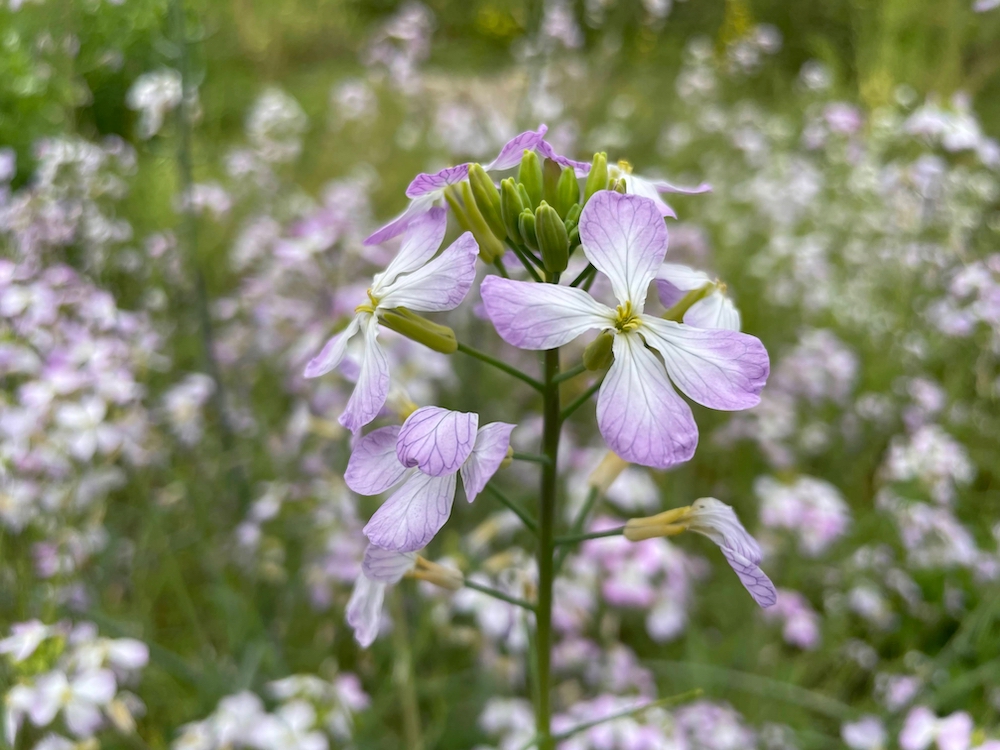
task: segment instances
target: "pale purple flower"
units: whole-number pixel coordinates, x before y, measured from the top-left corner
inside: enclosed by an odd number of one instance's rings
[[[20,662],[30,657],[41,643],[53,634],[53,627],[45,624],[38,620],[32,620],[27,622],[15,623],[11,626],[12,634],[0,641],[0,653],[10,655],[14,662]]]
[[[662,217],[677,218],[675,211],[661,198],[661,193],[686,194],[691,195],[711,192],[712,188],[708,183],[702,183],[693,187],[678,186],[664,180],[652,179],[633,174],[631,166],[627,162],[621,161],[616,165],[608,164],[609,177],[613,181],[624,179],[626,193],[640,196],[651,200],[654,204]]]
[[[483,489],[507,455],[512,424],[496,422],[478,428],[478,414],[456,412],[436,407],[424,407],[414,411],[400,427],[391,426],[377,429],[360,439],[353,450],[345,475],[346,484],[360,495],[376,495],[395,487],[395,491],[371,518],[363,531],[375,546],[402,552],[411,552],[424,547],[444,524],[450,515],[457,485],[457,474],[461,474],[467,498],[470,504]]]
[[[478,246],[471,233],[465,233],[438,256],[434,257],[447,231],[444,209],[436,208],[425,214],[411,226],[399,252],[383,272],[376,274],[368,291],[368,302],[357,307],[355,316],[344,330],[330,339],[305,369],[305,377],[314,378],[329,372],[340,365],[352,340],[360,334],[363,350],[355,389],[339,422],[355,433],[375,418],[385,403],[389,390],[389,367],[386,352],[378,342],[379,312],[398,307],[405,307],[414,312],[437,312],[455,309],[466,296],[475,278],[475,268]]]
[[[162,127],[167,113],[179,106],[183,98],[183,82],[180,72],[170,68],[162,69],[144,74],[137,78],[127,93],[126,104],[128,108],[141,112],[139,131],[140,138],[147,139],[157,134]]]
[[[761,503],[761,521],[765,526],[793,531],[798,540],[798,548],[804,554],[814,557],[824,553],[834,542],[845,534],[851,522],[850,509],[837,488],[828,482],[808,476],[799,477],[789,484],[767,476],[763,476],[754,481],[754,491]]]
[[[681,301],[687,293],[711,287],[710,291],[701,299],[691,305],[684,315],[683,322],[697,328],[722,329],[739,331],[741,326],[740,314],[725,293],[725,285],[713,280],[707,273],[678,264],[664,263],[658,272],[655,280],[660,299],[665,308],[669,308]]]
[[[628,462],[664,469],[692,458],[699,434],[690,407],[678,396],[670,381],[696,402],[719,410],[740,410],[756,405],[769,371],[768,353],[757,338],[734,331],[699,329],[643,313],[648,286],[660,268],[667,249],[667,231],[659,210],[650,199],[604,191],[594,194],[584,210],[579,224],[583,250],[590,262],[609,279],[619,306],[613,311],[581,289],[551,284],[536,284],[489,276],[482,282],[481,293],[488,314],[501,337],[509,344],[531,351],[561,347],[592,328],[612,332],[614,361],[601,387],[597,407],[598,428],[611,449]]]
[[[883,722],[877,716],[867,715],[857,721],[844,723],[841,728],[841,736],[845,744],[852,750],[881,750],[887,746],[887,733]]]
[[[969,750],[972,743],[973,722],[971,716],[965,712],[956,712],[944,718],[938,718],[931,709],[924,706],[916,706],[908,713],[899,737],[899,744],[902,750],[927,750],[932,744],[936,744],[938,750]]]
[[[782,621],[782,636],[787,643],[802,649],[811,650],[817,647],[820,641],[820,618],[807,599],[799,592],[787,589],[780,589],[776,605],[766,611],[766,619]]]

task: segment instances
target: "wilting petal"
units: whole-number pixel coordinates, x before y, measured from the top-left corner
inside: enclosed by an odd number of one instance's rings
[[[409,224],[400,250],[383,272],[375,275],[372,285],[373,292],[378,296],[381,290],[389,286],[399,275],[411,272],[421,267],[434,256],[443,241],[447,227],[447,217],[445,209],[441,207],[433,207],[425,213],[414,218]]]
[[[384,404],[388,394],[390,379],[388,362],[386,354],[377,340],[378,322],[374,315],[368,315],[364,325],[365,345],[358,379],[344,412],[339,419],[339,423],[353,432],[357,432],[376,417]]]
[[[394,584],[400,581],[406,572],[414,567],[416,560],[416,553],[404,553],[383,549],[370,543],[365,551],[362,566],[363,575],[375,581],[387,584]]]
[[[415,551],[427,545],[448,519],[453,503],[456,486],[456,474],[434,477],[418,472],[410,477],[375,513],[363,530],[372,543],[385,549],[407,552]]]
[[[663,263],[657,272],[655,279],[660,300],[664,307],[670,308],[682,299],[688,292],[700,289],[712,283],[712,279],[707,273],[681,264]]]
[[[400,430],[396,446],[396,453],[399,463],[408,468],[418,467],[425,474],[436,477],[456,473],[469,456],[475,446],[479,414],[453,411],[434,406],[418,408],[406,420]]]
[[[655,188],[648,180],[630,174],[624,176],[626,184],[626,189],[628,193],[645,198],[651,201],[662,218],[678,218],[672,207],[666,203]]]
[[[406,189],[406,196],[410,198],[416,198],[440,191],[467,178],[470,164],[466,163],[443,169],[435,173],[422,173],[417,175]]]
[[[461,475],[467,499],[470,504],[484,488],[488,481],[496,472],[506,457],[510,442],[510,434],[516,425],[499,422],[495,422],[486,425],[478,431],[473,451],[461,468]]]
[[[701,329],[650,316],[643,316],[641,332],[650,346],[661,353],[670,378],[682,392],[695,401],[710,408],[729,411],[754,407],[760,400],[759,395],[765,384],[769,373],[769,357],[763,345],[756,337],[734,331]]]
[[[363,241],[363,245],[367,246],[378,245],[403,233],[414,220],[429,211],[441,196],[435,192],[413,199],[407,207],[401,214],[379,229]]]
[[[626,461],[656,468],[667,468],[692,458],[698,441],[698,430],[689,406],[678,396],[669,382],[662,365],[653,353],[646,348],[636,334],[616,335],[613,345],[614,361],[600,389],[597,407],[597,418],[600,431],[611,450]]]
[[[596,301],[585,291],[575,288],[550,284],[540,284],[504,279],[498,276],[487,276],[481,284],[480,291],[487,313],[498,333],[507,343],[523,349],[538,350],[555,348],[563,345],[590,329],[609,327],[613,324],[614,314],[610,309]]]
[[[471,233],[466,232],[436,258],[415,271],[399,278],[383,291],[380,308],[406,307],[413,311],[430,312],[452,310],[462,302],[475,280],[477,255],[479,251],[478,244]]]
[[[587,162],[573,160],[567,157],[557,154],[549,142],[543,140],[538,144],[537,149],[540,155],[553,161],[562,166],[572,168],[578,177],[586,176],[589,172],[591,167],[591,163]]]
[[[504,171],[520,164],[524,150],[533,150],[538,147],[547,131],[547,126],[542,123],[537,131],[526,131],[516,136],[505,144],[495,159],[483,167],[487,171]]]
[[[704,182],[694,187],[678,186],[663,180],[649,180],[650,184],[659,192],[673,193],[678,194],[687,194],[691,195],[711,192],[712,188],[710,184]]]
[[[741,327],[741,320],[740,315],[730,299],[720,291],[716,290],[690,307],[683,317],[683,322],[687,325],[699,328],[739,331]]]
[[[304,377],[309,378],[315,378],[330,372],[340,364],[347,350],[348,345],[353,337],[358,333],[361,324],[360,317],[356,316],[349,324],[346,329],[332,337],[324,346],[320,353],[308,363],[304,371]]]
[[[579,228],[584,253],[593,265],[611,281],[613,291],[619,302],[631,301],[635,312],[642,311],[649,285],[662,264],[667,248],[668,236],[666,226],[661,215],[652,201],[633,195],[625,195],[612,191],[600,191],[591,198],[584,209],[580,219]]]
[[[402,479],[407,470],[399,461],[396,454],[396,444],[400,429],[400,426],[388,426],[370,432],[355,443],[344,476],[345,483],[353,491],[361,495],[372,496],[386,491]]]
[[[759,606],[763,608],[767,608],[774,605],[777,600],[777,593],[773,584],[766,574],[753,562],[731,549],[722,546],[721,550],[724,557],[738,576],[741,582]]]
[[[721,547],[733,550],[742,557],[755,564],[759,564],[762,559],[761,549],[756,541],[746,530],[731,507],[714,498],[700,498],[692,505],[689,517],[685,523],[689,530],[704,535]]]
[[[346,620],[355,632],[355,638],[362,647],[366,648],[372,644],[378,635],[380,618],[383,604],[386,584],[368,579],[364,574],[358,576],[346,609]]]

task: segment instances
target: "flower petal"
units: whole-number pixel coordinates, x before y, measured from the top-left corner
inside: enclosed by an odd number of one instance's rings
[[[399,461],[396,455],[396,444],[400,429],[400,426],[390,426],[377,429],[367,434],[355,443],[344,476],[345,482],[350,489],[360,495],[373,496],[386,491],[402,479],[407,470]]]
[[[369,647],[377,637],[379,630],[379,625],[384,599],[386,584],[369,579],[363,575],[359,575],[356,581],[346,609],[346,620],[355,632],[355,638],[363,648]]]
[[[416,553],[401,553],[396,551],[384,549],[370,543],[365,550],[362,566],[363,575],[372,580],[387,584],[394,584],[399,582],[407,571],[413,568],[416,562]]]
[[[402,424],[396,446],[396,453],[399,463],[408,468],[418,467],[425,474],[436,477],[456,473],[469,456],[475,446],[479,418],[478,414],[453,411],[434,406],[427,406],[415,410]]]
[[[115,695],[117,688],[116,679],[114,673],[107,669],[97,669],[80,675],[74,678],[71,688],[74,700],[83,701],[102,705],[110,701]]]
[[[406,189],[406,196],[410,198],[417,198],[442,190],[467,178],[470,164],[466,163],[446,168],[434,173],[422,173],[417,175]]]
[[[385,402],[388,394],[390,379],[387,355],[377,340],[378,322],[374,315],[368,315],[364,325],[365,344],[358,379],[344,412],[339,419],[340,424],[355,433],[375,419]]]
[[[429,194],[413,199],[402,213],[375,232],[363,241],[363,245],[370,246],[381,244],[403,233],[408,227],[410,223],[430,210],[434,203],[440,196],[434,192]]]
[[[656,468],[667,468],[692,458],[698,441],[698,431],[690,408],[676,393],[667,378],[662,365],[653,352],[649,351],[636,334],[616,335],[613,345],[614,361],[600,389],[597,407],[597,418],[600,431],[611,450],[626,461]]]
[[[620,302],[631,301],[635,312],[642,312],[649,285],[662,264],[667,248],[668,234],[662,215],[651,200],[633,195],[623,195],[613,191],[600,191],[591,198],[584,209],[579,222],[580,235],[584,252],[592,264],[611,281],[613,292]]]
[[[722,553],[744,586],[759,606],[765,608],[772,606],[777,602],[777,593],[773,584],[766,574],[757,565],[733,550],[722,546]]]
[[[712,187],[709,183],[705,182],[693,187],[681,186],[675,185],[663,180],[649,180],[650,184],[659,192],[673,193],[678,194],[687,194],[691,195],[707,193],[712,191]]]
[[[611,310],[593,299],[587,292],[576,288],[511,280],[488,275],[481,284],[480,291],[488,315],[500,336],[509,344],[523,349],[540,350],[562,346],[588,330],[612,326],[614,317]]]
[[[657,272],[655,279],[661,303],[666,308],[670,308],[682,299],[687,292],[702,288],[711,283],[712,279],[707,273],[681,264],[663,263]]]
[[[591,163],[587,162],[573,160],[567,157],[557,154],[551,145],[546,141],[542,140],[537,147],[539,154],[555,162],[561,166],[573,168],[578,177],[586,176],[589,172],[591,168]]]
[[[676,213],[672,207],[665,202],[651,182],[645,179],[632,174],[624,175],[626,185],[626,189],[628,193],[648,199],[654,204],[661,217],[666,218],[677,218]]]
[[[741,319],[740,314],[730,299],[720,291],[717,290],[692,305],[684,315],[683,322],[687,325],[699,328],[739,331],[741,327]]]
[[[380,308],[404,307],[420,312],[430,312],[451,310],[457,307],[468,293],[475,280],[477,255],[479,251],[478,244],[471,233],[466,232],[436,258],[420,268],[397,279],[383,290]]]
[[[485,425],[478,432],[473,451],[461,468],[461,475],[468,503],[472,503],[499,468],[506,457],[510,442],[510,435],[516,425],[502,422],[496,422]]]
[[[728,411],[746,409],[756,405],[769,373],[769,359],[766,349],[756,337],[730,330],[696,328],[650,316],[643,316],[641,332],[649,345],[661,353],[670,378],[684,394],[700,404],[710,408]]]
[[[487,171],[504,171],[520,164],[524,150],[533,150],[538,147],[547,131],[547,126],[542,123],[537,131],[526,131],[516,136],[504,145],[496,158],[483,168]]]
[[[762,552],[756,540],[746,531],[732,507],[714,498],[700,498],[692,505],[690,516],[686,524],[689,530],[707,537],[720,547],[730,549],[754,564],[759,564],[762,559]]]
[[[445,209],[441,207],[432,207],[429,211],[414,218],[409,224],[400,250],[383,272],[375,275],[372,285],[373,292],[377,295],[380,290],[390,285],[399,275],[411,272],[421,267],[434,256],[443,241],[447,227],[447,217]]]
[[[347,350],[348,345],[360,328],[360,319],[357,315],[345,329],[331,338],[324,346],[320,353],[309,362],[304,371],[304,378],[315,378],[330,372],[340,364]]]
[[[434,478],[417,471],[375,512],[363,531],[372,543],[382,548],[402,552],[413,552],[427,545],[448,519],[454,499],[457,473]]]

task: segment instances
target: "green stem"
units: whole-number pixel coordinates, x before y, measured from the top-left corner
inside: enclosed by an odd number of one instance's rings
[[[582,373],[587,369],[583,363],[581,363],[571,369],[561,373],[555,380],[554,382],[558,384],[573,378]]]
[[[487,484],[485,489],[505,506],[517,515],[522,522],[532,533],[537,535],[538,531],[537,523],[522,509],[512,500],[491,484]]]
[[[537,271],[534,265],[525,254],[525,250],[517,245],[508,241],[507,245],[518,258],[521,263],[536,282],[542,283],[542,278]]]
[[[600,494],[597,486],[590,486],[587,496],[583,505],[578,512],[571,526],[571,533],[576,534],[580,533],[585,525],[590,513],[597,502]],[[557,574],[570,551],[569,547],[564,546],[558,550],[555,564]]]
[[[591,264],[588,264],[584,269],[570,284],[571,287],[576,287],[588,279],[587,278],[596,272],[596,268]]]
[[[556,545],[569,545],[592,539],[596,539],[622,535],[626,527],[622,526],[601,531],[578,534],[574,534],[556,537],[554,541]]]
[[[529,454],[518,452],[513,452],[510,457],[515,460],[545,464],[549,463],[549,459],[546,455]]]
[[[497,269],[499,274],[504,278],[510,279],[509,274],[505,266],[501,257],[499,257],[494,261],[494,265]]]
[[[563,409],[560,415],[560,419],[564,420],[571,416],[576,410],[590,399],[600,388],[603,380],[602,378],[590,386],[585,392]]]
[[[411,750],[423,750],[424,745],[422,735],[419,706],[416,689],[412,654],[402,593],[398,587],[393,587],[390,597],[390,606],[393,618],[393,641],[395,662],[393,672],[393,677],[400,695],[400,700],[403,717],[403,728],[407,748]]]
[[[693,700],[701,696],[704,691],[700,689],[695,689],[682,694],[652,701],[641,706],[614,713],[605,717],[584,723],[553,736],[554,741],[562,741],[568,739],[574,735],[607,722],[640,714],[652,708],[666,707]]]
[[[487,354],[465,344],[458,343],[457,350],[467,355],[475,358],[500,370],[524,382],[536,390],[540,392],[544,390],[543,384],[528,375],[513,367]]]
[[[464,582],[464,586],[480,592],[494,598],[511,604],[533,612],[536,610],[536,606],[528,601],[506,594],[503,592],[474,582],[467,579]]]

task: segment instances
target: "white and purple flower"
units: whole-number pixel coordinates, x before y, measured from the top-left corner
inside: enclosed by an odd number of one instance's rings
[[[601,387],[597,407],[598,428],[611,449],[626,461],[663,469],[692,458],[699,435],[690,407],[677,394],[671,382],[692,400],[715,410],[742,410],[756,405],[769,372],[769,358],[759,339],[733,330],[696,328],[643,313],[648,287],[660,270],[667,248],[667,231],[659,208],[648,198],[602,190],[591,198],[582,214],[579,225],[583,251],[589,261],[609,279],[619,305],[613,310],[580,289],[552,284],[541,285],[489,276],[482,282],[481,293],[488,316],[505,342],[523,349],[538,350],[558,348],[591,329],[612,332],[614,361]]]
[[[664,263],[657,273],[655,280],[661,303],[668,309],[680,302],[690,293],[703,290],[703,296],[692,303],[683,315],[683,323],[697,328],[720,329],[739,331],[741,326],[741,320],[739,312],[725,293],[726,289],[725,285],[712,279],[707,273],[680,264]]]

